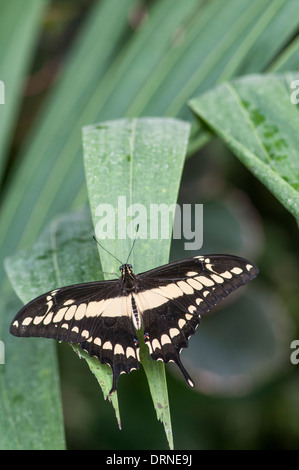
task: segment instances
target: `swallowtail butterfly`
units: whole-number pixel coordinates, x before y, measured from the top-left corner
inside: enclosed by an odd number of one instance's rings
[[[121,276],[114,280],[83,283],[55,289],[33,300],[22,308],[11,324],[10,331],[14,336],[29,337],[44,337],[77,344],[91,356],[96,356],[101,363],[107,363],[111,368],[113,373],[112,394],[116,389],[118,377],[122,373],[129,373],[140,366],[139,351],[140,347],[136,331],[142,329],[144,341],[148,345],[150,354],[153,360],[172,361],[176,363],[182,372],[189,386],[193,387],[194,383],[181,363],[180,356],[181,349],[187,347],[190,336],[194,334],[202,315],[210,310],[232,291],[254,279],[258,273],[258,268],[247,260],[231,255],[208,255],[194,257],[178,261],[135,275],[130,264],[120,266]]]

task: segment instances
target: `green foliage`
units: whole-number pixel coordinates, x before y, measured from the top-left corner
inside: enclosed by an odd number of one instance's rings
[[[299,217],[299,163],[298,159],[299,137],[298,133],[299,119],[298,109],[291,100],[291,96],[294,91],[290,84],[298,80],[299,74],[289,74],[280,76],[272,75],[259,76],[253,75],[222,84],[190,102],[190,106],[194,111],[216,134],[220,136],[232,151],[242,162],[278,199],[298,220]]]
[[[2,0],[0,4],[1,9],[0,26],[0,36],[1,50],[0,65],[1,75],[0,79],[4,85],[4,98],[5,106],[2,106],[0,117],[0,181],[2,181],[7,155],[9,144],[17,119],[22,94],[23,80],[24,75],[34,52],[37,35],[40,28],[40,22],[47,2],[44,0],[30,0],[25,3],[21,3],[17,0],[6,2]]]
[[[104,160],[110,145],[119,143],[116,131],[107,139],[104,129],[95,129],[94,123],[115,119],[115,127],[126,117],[153,116],[179,117],[193,124],[187,160],[185,165],[178,203],[204,202],[204,252],[229,251],[257,259],[262,272],[254,300],[245,296],[222,312],[202,325],[187,356],[197,379],[198,389],[205,393],[192,392],[170,375],[168,381],[176,446],[180,448],[240,448],[295,447],[299,437],[298,421],[297,378],[288,359],[290,339],[295,333],[294,326],[298,321],[298,265],[297,232],[289,213],[298,218],[297,107],[290,103],[289,81],[297,75],[283,73],[298,69],[299,43],[295,37],[298,29],[297,1],[223,0],[176,2],[169,0],[149,1],[147,7],[139,0],[100,0],[91,3],[83,20],[80,2],[72,2],[68,10],[63,2],[28,1],[22,13],[17,0],[1,5],[0,38],[5,50],[0,59],[0,79],[6,83],[6,105],[0,105],[0,132],[1,172],[4,176],[0,214],[1,287],[0,306],[0,339],[4,341],[6,364],[0,366],[0,447],[4,449],[52,449],[65,447],[56,353],[53,342],[36,339],[18,340],[10,336],[8,330],[11,319],[21,306],[6,278],[2,260],[13,255],[7,265],[10,276],[19,279],[14,285],[23,302],[58,284],[99,278],[100,267],[94,244],[87,244],[91,226],[87,212],[68,212],[86,204],[89,196],[92,211],[101,192],[112,202],[121,194],[136,202],[143,190],[144,203],[156,202],[157,187],[172,188],[162,193],[168,201],[176,201],[185,149],[179,150],[180,159],[167,164],[163,154],[169,129],[162,135],[153,134],[151,143],[160,159],[156,167],[143,148],[140,169],[131,158],[131,153],[116,166],[117,180],[111,170],[112,159]],[[115,422],[99,398],[97,383],[94,392],[89,387],[89,380],[76,356],[65,351],[60,356],[62,392],[68,448],[166,448],[163,432],[159,432],[145,403],[147,390],[140,372],[121,379],[119,397],[123,395],[122,416],[125,431],[115,433]],[[34,122],[27,131],[32,111],[30,99],[21,96],[21,85],[43,59],[37,32],[51,34],[51,20],[60,16],[68,25],[79,10],[80,21],[51,89],[39,99]],[[136,272],[168,261],[169,240],[150,247],[146,242],[134,250],[134,265]],[[97,191],[92,188],[90,173],[85,184],[81,132],[83,127],[84,154],[90,157],[88,135],[94,131],[103,144],[100,165],[84,163],[88,174],[91,168],[106,175]],[[128,245],[117,240],[107,248],[118,257],[126,256]],[[172,243],[171,257],[185,256],[179,243]],[[104,253],[100,253],[103,271],[111,271],[112,265]],[[254,329],[250,309],[260,314],[253,316],[259,333],[253,343]],[[249,172],[227,151],[228,147],[250,171]],[[147,423],[146,432],[140,433],[140,420]],[[201,120],[195,118],[187,104],[192,98],[192,108]],[[18,141],[20,130],[26,127],[26,135]],[[166,431],[171,442],[169,418],[168,423]],[[215,393],[230,399],[215,399]],[[82,376],[69,377],[78,370]],[[215,133],[226,145],[213,138]]]

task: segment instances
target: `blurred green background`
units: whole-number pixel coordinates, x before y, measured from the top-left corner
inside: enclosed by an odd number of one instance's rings
[[[13,429],[12,421],[19,422],[10,394],[17,384],[11,385],[10,352],[16,347],[6,329],[21,304],[6,279],[2,260],[19,249],[31,245],[56,214],[81,207],[87,200],[82,158],[81,127],[98,121],[137,116],[170,116],[190,120],[194,129],[181,183],[179,203],[204,203],[204,241],[201,253],[229,252],[246,257],[259,265],[261,275],[250,286],[231,298],[203,323],[182,355],[197,384],[196,390],[189,390],[171,365],[166,366],[175,449],[295,449],[299,447],[299,367],[290,363],[291,341],[298,338],[299,269],[298,262],[298,227],[294,218],[235,156],[228,150],[223,141],[197,127],[197,122],[187,105],[188,100],[231,78],[254,73],[297,71],[299,62],[298,21],[298,2],[291,0],[258,1],[236,0],[186,1],[80,0],[74,1],[0,0],[0,43],[3,50],[0,59],[0,78],[5,84],[5,105],[0,105],[1,206],[0,210],[1,272],[0,337],[6,345],[6,365],[0,365],[0,429]],[[120,377],[118,388],[122,426],[119,432],[112,407],[104,401],[97,383],[84,362],[79,360],[67,344],[57,345],[66,442],[68,449],[168,449],[162,425],[157,421],[143,370]],[[184,252],[182,242],[173,241],[170,259],[177,259],[192,254]],[[0,438],[0,448],[18,448],[23,446],[17,440]],[[31,383],[24,387],[30,393]]]

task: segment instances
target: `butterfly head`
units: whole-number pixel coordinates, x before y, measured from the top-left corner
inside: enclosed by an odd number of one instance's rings
[[[132,265],[128,264],[124,264],[120,266],[121,276],[121,280],[126,291],[130,291],[134,288],[136,281],[135,276],[133,272]]]
[[[135,277],[133,272],[132,265],[130,264],[124,264],[120,266],[120,269],[122,278]]]

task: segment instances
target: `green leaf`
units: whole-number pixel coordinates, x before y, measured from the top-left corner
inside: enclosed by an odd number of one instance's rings
[[[297,36],[280,55],[276,59],[266,71],[270,73],[284,72],[295,71],[298,69],[299,57],[299,39]]]
[[[1,311],[5,313],[5,318],[1,326],[0,337],[5,347],[5,364],[0,365],[0,446],[2,450],[60,450],[65,448],[65,443],[58,368],[54,342],[46,341],[36,338],[28,338],[28,341],[19,341],[10,335],[9,326],[14,316],[22,306],[21,302],[15,296],[7,281],[1,293],[0,306]]]
[[[148,118],[109,121],[83,128],[84,161],[91,212],[94,223],[96,236],[101,238],[102,246],[124,263],[128,257],[136,232],[136,227],[139,223],[138,239],[131,256],[134,272],[142,272],[168,262],[172,229],[172,221],[170,220],[169,230],[164,236],[158,235],[153,238],[152,230],[156,227],[160,229],[160,215],[153,210],[159,205],[167,210],[176,203],[181,175],[187,147],[190,125],[184,122],[172,119]],[[163,422],[170,447],[173,447],[167,390],[163,365],[150,360],[147,348],[142,348],[141,353],[142,363],[147,375],[157,416]],[[99,252],[104,272],[112,273],[119,269],[119,263],[111,258],[112,257],[99,246]],[[110,215],[103,226],[102,222],[104,212]],[[106,233],[104,239],[103,228]]]
[[[216,83],[233,75],[263,71],[282,50],[298,28],[297,0],[275,0],[271,2],[261,2],[257,0],[229,0],[175,2],[171,0],[161,0],[150,5],[145,20],[135,29],[131,28],[128,21],[132,7],[141,3],[133,0],[98,0],[92,8],[82,29],[67,54],[68,59],[61,63],[61,69],[54,86],[35,120],[36,124],[10,169],[10,178],[0,215],[0,233],[1,259],[15,251],[17,247],[31,246],[41,231],[56,214],[87,201],[82,162],[80,131],[82,125],[125,115],[168,115],[191,116],[186,105],[186,99],[204,91]],[[6,341],[8,308],[3,303],[0,314],[0,337]],[[23,407],[31,408],[31,402],[24,399],[31,396],[31,381],[23,381],[24,398]],[[203,141],[201,134],[193,148],[199,148]],[[0,278],[4,275],[1,261]],[[2,420],[5,429],[7,416]],[[10,407],[10,395],[6,400]],[[0,301],[4,302],[3,290]],[[11,366],[7,363],[5,371]]]
[[[299,218],[299,170],[298,159],[299,135],[297,131],[299,124],[298,108],[291,100],[291,95],[296,92],[291,87],[291,82],[299,78],[298,74],[290,74],[283,75],[256,75],[239,78],[229,83],[223,84],[191,101],[190,107],[210,129],[223,139],[226,144],[241,161],[276,197],[287,210],[297,219]]]
[[[100,260],[97,255],[97,250],[92,238],[93,230],[90,212],[86,209],[63,215],[53,221],[32,248],[24,250],[11,257],[7,258],[5,264],[7,273],[16,292],[24,304],[44,293],[57,287],[96,280],[100,280],[102,277]],[[111,388],[111,375],[108,366],[103,366],[94,358],[89,357],[85,352],[80,350],[77,345],[72,346],[78,355],[85,358],[91,370],[102,387],[105,399],[108,395]],[[116,393],[110,399],[114,407],[119,427],[121,426],[117,397]],[[39,351],[40,346],[44,351],[45,345],[40,342],[36,343],[37,351],[32,355],[42,357]],[[15,351],[19,350],[24,345],[14,338]],[[15,383],[20,387],[20,380],[16,376]],[[100,376],[98,372],[99,365],[103,368]],[[55,369],[53,375],[57,374]]]
[[[170,119],[140,119],[138,120],[122,120],[103,123],[85,128],[83,133],[86,173],[93,217],[95,226],[99,218],[96,210],[100,204],[110,205],[118,211],[119,196],[127,198],[127,210],[131,204],[138,204],[139,210],[142,206],[148,212],[143,222],[150,232],[149,224],[157,221],[150,219],[151,204],[162,204],[170,206],[176,202],[180,178],[186,151],[190,124]],[[101,269],[96,246],[92,239],[93,230],[89,211],[83,211],[62,216],[53,221],[49,227],[32,248],[19,252],[6,260],[6,269],[10,279],[18,295],[24,303],[47,291],[61,286],[101,279]],[[173,448],[172,434],[164,365],[151,360],[146,346],[141,349],[141,360],[148,379],[158,419],[163,422],[170,448]],[[167,263],[170,248],[171,222],[167,238],[138,240],[132,255],[137,270],[146,270],[157,264]],[[96,377],[107,399],[111,386],[111,370],[75,347],[75,351],[87,360],[88,365]],[[118,256],[127,258],[132,242],[131,237],[123,240],[119,237],[112,240],[102,240],[103,245]],[[118,267],[107,253],[100,248],[103,270],[113,273]],[[116,392],[111,398],[119,425],[121,425]],[[20,351],[20,339],[14,338],[15,351]],[[33,356],[40,355],[38,350],[40,342],[35,342],[37,349]],[[132,217],[124,217],[125,228]],[[149,166],[157,170],[149,174]],[[155,186],[155,195],[148,190]],[[144,227],[140,226],[140,231],[144,233]],[[128,231],[129,236],[135,234]],[[148,175],[145,181],[144,174]]]

